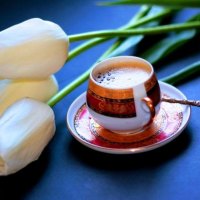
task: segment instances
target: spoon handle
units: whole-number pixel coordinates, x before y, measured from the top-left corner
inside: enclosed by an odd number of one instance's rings
[[[200,101],[198,100],[194,101],[196,100],[183,100],[179,99],[167,98],[162,98],[161,101],[166,102],[173,103],[177,103],[187,105],[195,106],[200,107]]]

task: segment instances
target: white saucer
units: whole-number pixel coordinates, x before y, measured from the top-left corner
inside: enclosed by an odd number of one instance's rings
[[[168,143],[177,137],[185,128],[189,120],[191,111],[190,106],[163,102],[161,104],[161,108],[154,121],[151,127],[147,131],[143,133],[146,138],[133,138],[129,140],[129,138],[122,138],[122,136],[118,137],[118,135],[108,131],[97,125],[90,115],[85,104],[85,99],[86,93],[83,93],[72,103],[68,111],[66,119],[68,128],[75,139],[84,145],[94,150],[106,153],[119,154],[131,154],[140,153],[152,150],[160,147]],[[182,99],[186,99],[183,93],[182,93],[176,88],[168,84],[161,82],[159,82],[162,94],[172,98]],[[148,137],[145,135],[149,135]]]

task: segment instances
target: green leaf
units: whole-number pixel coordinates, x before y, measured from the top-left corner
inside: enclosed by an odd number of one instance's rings
[[[143,35],[140,35],[136,36],[130,37],[124,40],[121,44],[121,45],[110,54],[109,55],[108,57],[112,57],[117,56],[123,53],[139,43],[144,37]]]
[[[144,5],[142,6],[141,7],[139,11],[138,11],[128,23],[121,27],[119,28],[124,29],[131,28],[129,27],[136,25],[134,24],[138,22],[138,20],[139,20],[148,14],[151,9],[151,7],[149,6]]]
[[[160,79],[161,81],[174,85],[180,82],[185,81],[194,76],[194,75],[199,76],[200,72],[200,61],[198,61],[194,63],[174,73],[168,76],[163,78],[164,79]]]
[[[148,61],[153,64],[165,57],[179,48],[196,36],[197,32],[197,30],[193,29],[195,30],[189,30],[181,32],[175,33],[160,41],[146,51],[142,54],[140,56]],[[197,14],[189,20],[189,22],[199,20],[200,16],[200,14]]]
[[[144,38],[144,35],[140,35],[136,36],[129,37],[127,38],[128,39],[120,38],[117,40],[115,45],[115,49],[114,50],[113,48],[111,53],[107,53],[107,56],[105,57],[112,57],[120,55],[136,45]],[[149,11],[148,9],[148,13],[139,13],[140,15],[136,15],[136,17],[130,22],[134,23],[136,19],[137,20],[145,16],[147,18],[163,12],[165,9],[161,7],[153,6]],[[157,20],[144,25],[143,27],[150,27],[158,25],[160,20],[159,19]],[[128,24],[131,25],[131,23]],[[140,14],[144,14],[142,15]]]
[[[171,35],[168,37],[155,44],[155,45],[139,56],[147,60],[151,63],[154,63],[160,60],[168,55],[180,47],[191,39],[196,35],[196,30],[190,30],[186,31]]]
[[[178,8],[187,7],[200,7],[200,1],[198,0],[119,0],[117,1],[103,2],[97,3],[100,5],[112,6],[113,5],[124,5],[139,4],[156,5],[164,6],[175,7],[180,7]]]

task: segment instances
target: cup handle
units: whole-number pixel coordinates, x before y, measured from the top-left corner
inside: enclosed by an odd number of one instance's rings
[[[148,122],[145,126],[146,127],[150,125],[153,121],[153,117],[154,118],[156,113],[155,108],[152,101],[149,97],[144,97],[142,100],[146,105],[149,109],[150,113],[150,118]]]

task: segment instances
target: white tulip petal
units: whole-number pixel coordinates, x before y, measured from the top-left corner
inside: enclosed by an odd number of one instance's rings
[[[54,114],[51,108],[47,104],[31,99],[27,98],[18,101],[8,108],[5,112],[0,119],[0,175],[6,175],[14,173],[18,171],[26,166],[30,163],[38,158],[45,147],[53,136],[55,132],[55,127]]]
[[[0,116],[7,108],[7,107],[14,103],[16,101],[22,98],[27,97],[28,97],[39,100],[43,102],[47,102],[53,95],[57,93],[58,89],[58,84],[56,78],[52,75],[46,79],[38,80],[9,80],[11,79],[0,80]]]
[[[36,78],[39,79],[46,78],[58,71],[65,63],[67,59],[69,42],[67,36],[60,26],[52,22],[43,20],[38,18],[34,18],[15,25],[0,32],[0,77],[6,79]]]

